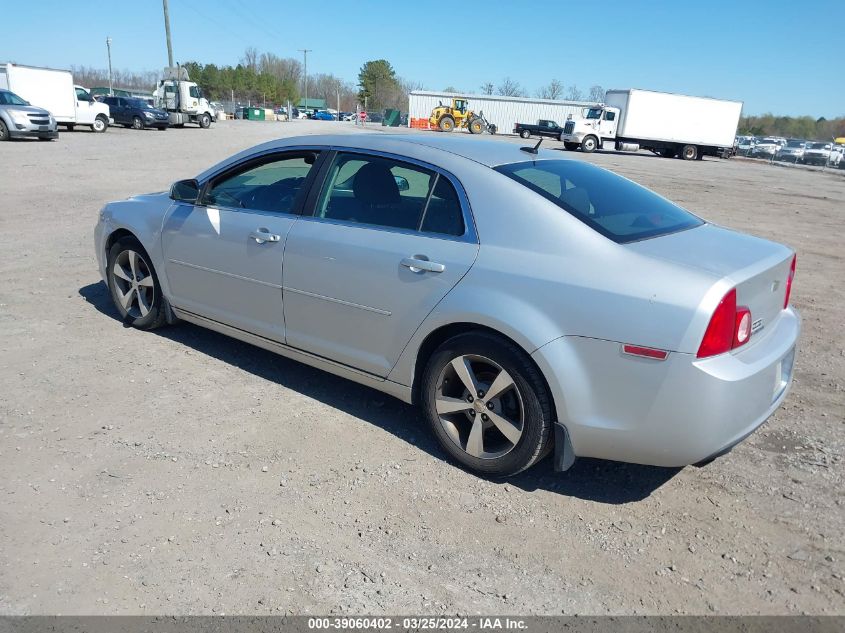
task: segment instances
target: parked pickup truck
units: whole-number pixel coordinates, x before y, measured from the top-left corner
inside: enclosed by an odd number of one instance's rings
[[[563,131],[562,127],[552,120],[547,120],[539,119],[536,125],[532,124],[515,123],[514,133],[526,139],[532,136],[547,137],[551,137],[559,140],[560,135]]]

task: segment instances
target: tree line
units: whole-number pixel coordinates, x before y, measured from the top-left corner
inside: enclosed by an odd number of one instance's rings
[[[777,116],[770,113],[761,115],[741,117],[737,133],[744,135],[763,136],[771,136],[812,140],[828,141],[834,138],[845,137],[845,116],[829,120],[823,117],[815,119],[809,116],[794,117],[786,116]]]
[[[599,102],[604,101],[605,91],[600,85],[594,85],[587,91],[583,91],[574,84],[567,87],[559,79],[552,79],[549,83],[536,90],[535,95],[539,99]],[[518,82],[510,77],[505,77],[497,84],[488,81],[481,84],[480,89],[481,94],[514,97],[528,97],[530,92]],[[461,92],[450,87],[444,91],[455,92]]]

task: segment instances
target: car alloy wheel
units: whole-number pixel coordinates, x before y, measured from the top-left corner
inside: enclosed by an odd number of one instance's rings
[[[155,305],[155,282],[149,265],[141,254],[134,250],[127,249],[120,252],[115,259],[111,272],[115,298],[128,316],[134,319],[140,319],[146,317],[153,309]]]
[[[462,355],[455,358],[443,368],[438,378],[435,405],[441,426],[449,438],[462,450],[471,456],[480,459],[495,459],[510,453],[522,437],[525,415],[525,409],[521,394],[512,377],[501,367],[489,358],[475,355]]]

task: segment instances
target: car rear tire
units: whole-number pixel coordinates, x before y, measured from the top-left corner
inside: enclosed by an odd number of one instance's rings
[[[450,116],[442,116],[438,124],[439,129],[444,132],[453,132],[455,125],[455,120]]]
[[[4,121],[0,120],[0,141],[6,141],[10,140],[10,135],[7,127]]]
[[[207,114],[202,114],[199,118],[199,124],[201,128],[206,129],[210,127],[211,123],[211,117]]]
[[[596,150],[598,145],[598,141],[596,137],[592,136],[586,136],[581,143],[581,148],[583,152],[587,153],[591,153]]]
[[[526,139],[530,138],[530,134],[531,135],[529,130],[523,129],[520,133],[520,137],[524,139]]]
[[[124,322],[138,329],[151,330],[161,326],[166,322],[167,310],[165,306],[166,302],[161,292],[161,287],[149,256],[138,240],[130,236],[124,236],[116,241],[109,249],[107,260],[107,276],[109,291],[115,306]]]
[[[487,332],[471,332],[453,337],[441,344],[428,361],[423,375],[421,398],[428,423],[443,449],[458,463],[481,474],[496,477],[511,476],[530,467],[546,455],[551,445],[552,414],[549,393],[537,368],[525,352],[507,339]]]
[[[141,130],[144,128],[144,124],[142,119],[138,116],[134,116],[132,120],[132,128],[137,130]]]
[[[698,158],[698,147],[694,145],[684,145],[681,151],[680,156],[683,160],[694,160]]]
[[[108,126],[108,119],[103,115],[98,115],[92,125],[92,131],[96,133],[101,133],[105,132]]]

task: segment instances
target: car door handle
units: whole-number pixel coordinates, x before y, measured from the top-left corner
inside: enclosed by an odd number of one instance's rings
[[[266,229],[264,228],[260,228],[250,233],[250,238],[254,239],[257,243],[262,244],[268,242],[276,243],[280,241],[280,235],[271,233]]]
[[[400,262],[402,266],[409,268],[413,273],[426,272],[441,273],[445,271],[445,265],[427,260],[421,258],[425,256],[416,256],[404,258]]]

